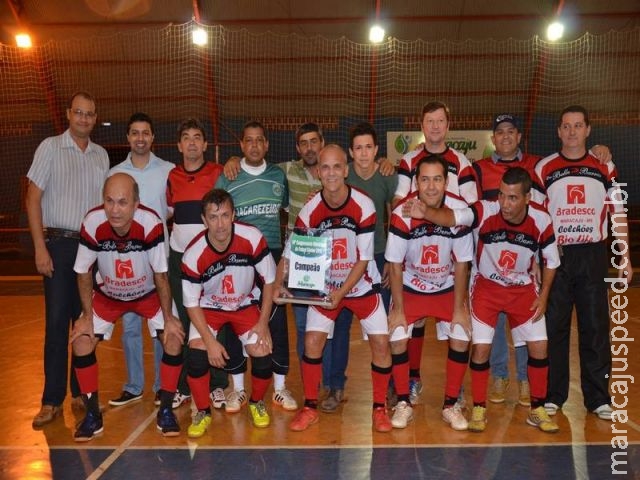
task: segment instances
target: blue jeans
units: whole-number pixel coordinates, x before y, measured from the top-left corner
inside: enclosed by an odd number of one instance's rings
[[[506,332],[507,317],[505,313],[500,313],[498,319],[492,344],[490,360],[491,369],[491,373],[494,378],[501,378],[505,379],[509,378],[509,370],[508,366],[509,360],[509,351]],[[515,348],[517,380],[522,381],[528,380],[527,370],[528,358],[527,346],[523,345]]]
[[[125,357],[125,361],[127,372],[127,380],[122,389],[135,395],[141,394],[144,388],[145,381],[144,377],[143,342],[142,336],[143,318],[134,312],[126,312],[122,317],[123,332],[122,333],[122,341]],[[159,338],[153,339],[154,355],[154,367],[155,377],[152,391],[157,392],[160,388],[160,364],[162,359],[163,351],[162,345]]]
[[[343,390],[346,382],[346,370],[348,363],[349,353],[350,331],[353,315],[349,310],[343,309],[335,321],[333,339],[327,339],[323,352],[322,362],[323,366],[323,386],[326,388],[339,389]],[[308,307],[305,305],[293,304],[293,308],[296,324],[296,331],[297,335],[296,346],[298,357],[301,363],[304,348],[304,339],[306,327],[306,318]],[[296,290],[295,295],[300,296],[306,295],[304,290]],[[307,295],[311,296],[311,292]]]
[[[391,296],[391,292],[389,288],[383,288],[382,285],[380,291],[385,309],[388,315]],[[382,280],[384,266],[386,262],[384,255],[384,252],[375,254],[374,258]]]
[[[44,277],[45,319],[44,364],[45,383],[41,401],[43,405],[50,405],[61,406],[66,396],[69,367],[68,362],[69,334],[71,325],[79,316],[81,312],[81,307],[77,284],[76,274],[73,269],[77,252],[78,244],[77,240],[65,238],[52,238],[47,240],[47,248],[52,259],[54,268],[52,278]],[[70,380],[70,385],[72,396],[80,396],[80,391],[73,367],[71,367]]]

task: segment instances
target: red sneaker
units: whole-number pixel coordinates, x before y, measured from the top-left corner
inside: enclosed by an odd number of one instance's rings
[[[376,407],[373,411],[372,420],[373,426],[376,431],[381,432],[388,432],[392,430],[392,424],[385,407]]]
[[[319,414],[317,410],[306,406],[297,412],[294,418],[291,422],[289,426],[290,430],[295,431],[302,431],[306,430],[309,426],[314,424],[319,421]]]

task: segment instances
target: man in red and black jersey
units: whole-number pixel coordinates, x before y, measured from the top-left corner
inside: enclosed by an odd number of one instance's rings
[[[85,442],[102,433],[103,423],[98,400],[98,366],[95,351],[98,341],[110,339],[116,320],[125,312],[134,312],[147,319],[151,336],[160,336],[164,350],[161,366],[160,408],[157,415],[157,428],[165,436],[177,436],[180,429],[171,407],[182,364],[181,348],[185,333],[174,311],[167,274],[167,264],[163,222],[154,211],[140,205],[138,185],[132,177],[118,172],[106,180],[103,191],[104,204],[87,212],[80,233],[80,243],[74,268],[78,276],[78,284],[83,313],[75,324],[69,340],[73,348],[73,361],[87,413],[74,434],[74,441]],[[96,285],[94,289],[93,265],[96,269]]]
[[[569,386],[569,359],[571,316],[575,304],[579,336],[581,384],[585,407],[602,419],[610,421],[613,411],[610,405],[609,380],[612,364],[611,358],[607,285],[605,280],[608,276],[606,239],[608,234],[608,215],[612,216],[612,227],[617,240],[629,247],[626,209],[622,200],[626,195],[617,181],[617,170],[611,162],[603,166],[587,149],[586,142],[591,130],[588,113],[582,106],[574,105],[564,109],[559,118],[558,135],[562,143],[561,151],[541,160],[536,166],[536,173],[546,191],[546,205],[553,219],[555,234],[562,253],[562,264],[557,273],[549,300],[547,323],[549,337],[549,390],[546,407],[551,416],[568,400]],[[629,255],[630,248],[625,248],[617,272],[623,282],[631,282],[633,273]]]

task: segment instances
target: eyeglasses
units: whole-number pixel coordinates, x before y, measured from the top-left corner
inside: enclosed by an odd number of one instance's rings
[[[72,109],[74,110],[70,110],[76,117],[81,118],[85,118],[92,119],[96,117],[96,113],[94,112],[86,112],[82,110],[78,109]]]

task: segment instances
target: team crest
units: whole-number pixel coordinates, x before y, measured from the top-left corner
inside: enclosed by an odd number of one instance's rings
[[[586,204],[586,197],[584,185],[567,185],[567,204]]]
[[[120,278],[125,279],[134,277],[134,274],[132,264],[132,260],[130,259],[124,261],[117,259],[115,262],[115,270],[116,278]]]
[[[423,245],[422,248],[421,264],[425,265],[426,264],[439,264],[439,254],[438,245]]]
[[[332,244],[332,260],[347,259],[347,238],[334,238]]]
[[[515,252],[508,250],[502,250],[499,257],[498,261],[498,265],[501,269],[501,273],[503,276],[507,276],[509,272],[514,270],[516,266],[518,254]]]
[[[235,294],[235,290],[234,286],[233,277],[232,275],[225,275],[222,280],[222,293],[225,294]]]

